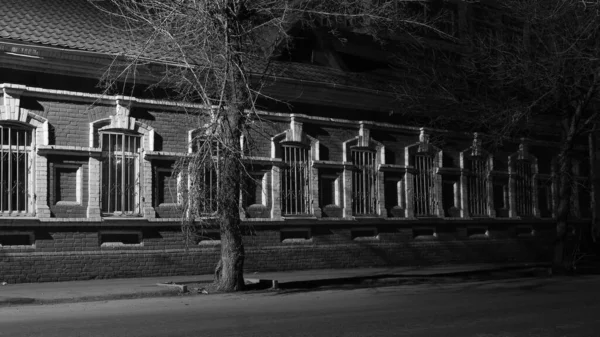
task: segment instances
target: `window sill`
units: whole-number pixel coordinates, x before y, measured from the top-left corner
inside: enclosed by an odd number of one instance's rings
[[[203,241],[199,241],[197,245],[201,247],[205,247],[220,246],[221,244],[221,240],[201,240]]]
[[[156,206],[157,207],[179,207],[183,205],[179,203],[161,203]]]
[[[14,219],[30,218],[35,219],[36,217],[31,213],[21,213],[5,212],[7,213],[0,212],[0,218],[6,219],[7,218],[16,218]]]
[[[282,219],[285,220],[304,220],[308,219],[311,220],[316,220],[317,218],[316,216],[312,215],[294,215],[292,216],[283,216]]]
[[[103,214],[102,217],[102,219],[107,220],[125,220],[123,219],[130,220],[148,220],[140,215],[123,215],[107,214]]]
[[[35,244],[31,245],[0,245],[0,250],[32,250],[36,248]]]
[[[353,238],[352,241],[363,242],[375,242],[380,240],[379,235],[375,236],[362,236]]]
[[[293,238],[289,238],[281,241],[284,244],[312,244],[313,242],[312,238],[310,239]]]
[[[77,201],[59,201],[54,205],[59,206],[81,206],[81,202]]]
[[[137,248],[139,247],[143,247],[143,243],[133,244],[114,243],[110,242],[105,242],[100,245],[100,247],[105,248],[122,248],[133,247]]]

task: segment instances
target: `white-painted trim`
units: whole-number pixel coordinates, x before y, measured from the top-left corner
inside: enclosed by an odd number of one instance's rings
[[[181,109],[210,110],[206,105],[194,103],[174,102],[176,101],[144,99],[133,97],[128,97],[120,95],[110,95],[96,94],[72,91],[48,89],[9,83],[1,83],[0,88],[10,88],[23,90],[22,95],[32,97],[59,99],[81,102],[87,102],[93,104],[103,104],[116,105],[118,100],[129,100],[134,107],[158,107],[175,110]],[[361,124],[368,127],[380,129],[386,129],[398,131],[404,131],[412,134],[417,133],[422,129],[432,133],[437,133],[454,134],[465,137],[469,137],[473,134],[470,132],[458,132],[440,129],[417,127],[369,121],[358,121],[336,118],[321,117],[295,113],[293,114],[257,110],[253,111],[247,110],[246,112],[250,115],[254,114],[274,120],[289,121],[294,118],[299,122],[308,121],[313,122],[317,122],[321,124],[355,128]],[[560,142],[554,142],[530,140],[530,145],[552,146],[556,147],[560,146]],[[507,141],[518,142],[520,139],[507,138]]]

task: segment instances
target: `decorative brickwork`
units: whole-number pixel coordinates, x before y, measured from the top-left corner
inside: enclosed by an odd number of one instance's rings
[[[245,161],[257,185],[251,196],[246,196],[241,214],[244,228],[248,271],[404,265],[462,262],[540,261],[548,257],[554,227],[551,217],[526,219],[503,221],[504,213],[515,209],[516,170],[515,161],[524,158],[537,163],[525,146],[515,153],[513,148],[492,156],[484,151],[477,139],[459,136],[443,152],[431,144],[426,130],[369,122],[260,112],[265,119],[263,132],[254,134],[257,147]],[[0,230],[30,234],[5,239],[14,243],[26,237],[32,244],[8,244],[0,248],[0,269],[8,282],[48,281],[96,278],[211,273],[220,252],[218,240],[194,241],[187,252],[179,228],[179,187],[171,172],[174,162],[187,154],[189,124],[175,108],[124,97],[88,97],[83,93],[46,92],[42,89],[20,88],[2,96],[2,111],[10,107],[13,120],[0,123],[18,123],[32,132],[29,181],[33,192],[29,200],[31,207],[27,217],[1,219]],[[132,151],[138,161],[138,211],[135,216],[123,217],[102,213],[102,137],[107,134],[134,135],[140,139],[139,150]],[[306,149],[306,217],[284,217],[282,206],[285,169],[284,145]],[[489,225],[474,224],[469,207],[469,160],[475,157],[490,160],[487,194]],[[426,185],[414,177],[422,168],[415,161],[417,155],[429,156],[431,185],[431,213],[436,219],[415,216],[415,193]],[[359,213],[353,210],[359,190],[352,188],[356,181],[369,182],[373,188],[364,196],[374,202],[368,212]],[[367,161],[352,161],[352,151],[368,151]],[[294,237],[294,228],[302,228],[310,237]],[[552,177],[546,173],[532,176],[532,183]],[[29,109],[16,108],[26,93]],[[555,202],[556,191],[552,187],[545,198]],[[362,167],[364,175],[357,178],[356,171]],[[586,201],[579,192],[579,204]],[[485,188],[478,188],[476,193],[485,193]]]

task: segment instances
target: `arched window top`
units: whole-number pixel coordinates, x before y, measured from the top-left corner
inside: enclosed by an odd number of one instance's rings
[[[442,150],[436,146],[430,143],[430,136],[426,132],[424,128],[420,128],[419,141],[409,146],[405,147],[405,164],[409,166],[415,166],[415,155],[424,156],[428,156],[433,158],[433,163],[434,167],[442,167]]]
[[[526,175],[530,175],[532,176],[538,174],[538,162],[537,158],[529,152],[529,148],[527,143],[523,140],[519,145],[519,149],[514,153],[510,155],[508,159],[509,165],[508,164],[509,173],[520,176],[525,174]]]
[[[493,170],[493,162],[491,153],[490,153],[483,148],[481,139],[478,134],[479,133],[474,133],[473,142],[471,146],[464,150],[460,152],[460,162],[461,168],[466,169],[472,169],[473,161],[481,162],[485,163],[487,172]]]
[[[114,134],[120,134],[128,136],[137,137],[141,137],[140,147],[147,151],[154,151],[154,128],[146,124],[136,121],[135,118],[129,118],[129,123],[117,123],[114,115],[109,118],[105,118],[90,123],[90,147],[97,148],[101,146],[101,139],[100,135],[109,133]]]
[[[359,134],[355,137],[344,142],[343,143],[343,162],[352,162],[352,153],[358,152],[367,153],[374,153],[376,157],[377,164],[385,164],[385,155],[384,157],[385,150],[383,144],[375,140],[370,137],[370,131],[361,121],[360,125]]]
[[[529,152],[529,146],[526,141],[525,139],[522,139],[518,149],[517,151],[509,156],[509,162],[524,161],[525,161],[529,162],[533,164],[537,164],[537,159],[534,155]]]
[[[281,133],[276,135],[271,138],[271,158],[283,158],[284,154],[283,149],[284,146],[288,147],[303,148],[309,149],[310,155],[308,159],[313,160],[319,160],[319,141],[315,138],[310,136],[303,131],[303,123],[299,121],[292,115],[290,122],[290,128]]]

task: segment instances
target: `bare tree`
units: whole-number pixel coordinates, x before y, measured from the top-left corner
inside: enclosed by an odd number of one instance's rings
[[[235,291],[243,288],[244,248],[240,223],[240,192],[246,179],[240,138],[257,118],[255,105],[258,99],[272,99],[263,95],[262,88],[269,83],[265,79],[273,72],[271,58],[293,42],[289,32],[292,27],[324,27],[333,35],[340,23],[352,26],[354,30],[377,39],[384,39],[401,31],[410,32],[417,28],[428,28],[443,35],[419,15],[406,9],[420,0],[154,0],[111,0],[106,3],[95,3],[98,8],[111,16],[115,29],[120,29],[125,40],[123,54],[118,56],[103,79],[108,88],[114,88],[117,83],[136,83],[140,74],[152,75],[155,86],[169,90],[176,101],[203,103],[198,120],[198,131],[192,145],[195,150],[192,156],[178,163],[180,171],[186,174],[189,182],[183,203],[183,228],[190,228],[208,214],[221,230],[221,257],[215,272],[216,287],[222,291]],[[210,179],[216,179],[217,184],[211,184]]]
[[[564,269],[570,262],[566,260],[565,244],[569,216],[572,210],[573,187],[576,183],[573,177],[573,162],[577,145],[586,145],[588,136],[597,131],[595,126],[599,118],[598,101],[600,89],[600,1],[566,0],[541,1],[533,0],[506,0],[491,6],[481,1],[471,1],[472,25],[471,34],[465,37],[468,47],[454,53],[434,48],[427,49],[437,57],[437,62],[419,65],[404,57],[398,59],[399,69],[408,69],[417,75],[411,86],[398,86],[399,99],[416,110],[423,109],[422,101],[434,101],[438,112],[442,107],[447,113],[434,113],[428,122],[438,127],[449,128],[460,125],[460,129],[486,132],[491,140],[501,141],[509,137],[535,135],[536,131],[545,129],[560,133],[561,146],[558,151],[556,177],[558,200],[555,206],[557,226],[553,263],[557,269]]]

